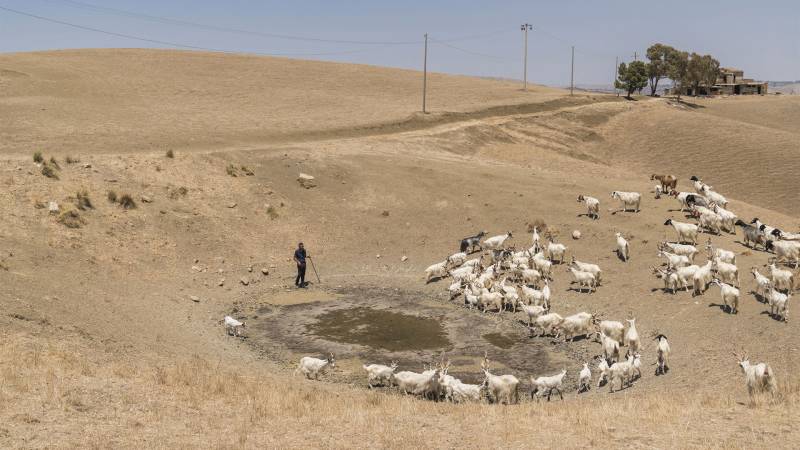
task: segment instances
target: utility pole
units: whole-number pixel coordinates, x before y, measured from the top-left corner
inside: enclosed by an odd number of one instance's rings
[[[426,102],[427,80],[427,59],[428,39],[428,35],[426,32],[424,35],[424,51],[423,74],[423,88],[422,111],[424,115],[426,112]]]
[[[638,59],[638,52],[635,51],[633,57],[634,57],[634,61],[637,61]]]
[[[575,49],[574,45],[570,48],[572,49],[571,66],[571,76],[570,91],[570,95],[573,96],[574,84],[574,49]]]
[[[618,79],[618,75],[619,61],[618,62],[619,57],[615,57],[615,66],[613,83],[614,91],[617,96],[619,96],[619,93],[616,86],[616,83]]]
[[[521,25],[521,29],[524,33],[524,85],[523,90],[527,91],[527,69],[528,47],[528,31],[532,29],[532,25],[526,23]]]

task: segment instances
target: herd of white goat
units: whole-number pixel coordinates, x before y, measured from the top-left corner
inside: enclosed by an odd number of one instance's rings
[[[641,365],[642,339],[633,316],[623,322],[603,319],[600,315],[583,312],[563,316],[551,310],[553,303],[550,288],[555,273],[554,266],[564,264],[568,248],[547,231],[532,227],[530,248],[517,249],[509,245],[512,232],[490,237],[484,231],[461,241],[460,251],[425,269],[426,282],[450,278],[448,290],[451,300],[462,299],[464,307],[484,313],[523,313],[532,336],[548,336],[574,341],[578,336],[593,340],[600,344],[594,372],[587,361],[577,372],[578,394],[607,383],[610,391],[627,387],[642,376]],[[660,267],[651,267],[652,273],[663,281],[665,293],[691,289],[693,295],[703,295],[712,285],[719,288],[725,312],[738,314],[740,298],[740,276],[735,252],[715,247],[709,236],[703,248],[697,248],[701,233],[716,235],[735,232],[741,227],[744,245],[774,253],[766,265],[766,276],[753,266],[750,271],[754,279],[756,300],[768,304],[770,316],[776,320],[788,322],[788,304],[793,292],[795,274],[779,264],[800,266],[800,233],[790,233],[762,223],[757,217],[747,224],[729,209],[727,199],[696,177],[692,177],[695,192],[676,192],[677,178],[672,175],[651,175],[660,183],[653,188],[657,199],[666,194],[674,198],[696,223],[668,220],[663,224],[676,230],[676,241],[658,243],[658,256],[665,261]],[[517,403],[521,382],[515,375],[496,375],[490,371],[488,355],[484,355],[482,367],[484,378],[481,384],[467,384],[447,373],[451,364],[443,359],[422,372],[398,371],[398,363],[364,365],[368,386],[397,386],[401,392],[435,400],[443,399],[454,402],[480,401],[485,398],[496,403]],[[735,353],[749,392],[776,392],[775,373],[767,363],[751,364],[746,354]],[[603,271],[597,264],[581,261],[572,256],[564,271],[571,274],[575,290],[591,294],[601,286]],[[538,399],[556,393],[563,399],[562,390],[568,371],[564,369],[553,375],[530,379],[530,396]],[[670,346],[666,335],[653,332],[657,377],[669,371]],[[297,370],[312,379],[335,365],[335,356],[331,354],[325,359],[302,357]],[[620,202],[621,211],[639,212],[643,195],[635,192],[613,191],[610,197]],[[585,204],[587,217],[600,219],[600,200],[582,193],[576,200]],[[614,248],[622,262],[631,261],[630,245],[622,233],[616,232]],[[226,317],[225,322],[229,332],[236,335],[245,324]],[[708,260],[701,266],[695,259],[704,252]],[[477,251],[480,255],[470,259],[469,255]],[[580,238],[577,230],[572,238]]]

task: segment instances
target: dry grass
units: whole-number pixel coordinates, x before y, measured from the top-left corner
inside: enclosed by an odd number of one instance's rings
[[[276,209],[273,205],[268,205],[266,211],[267,214],[271,220],[274,220],[279,217],[279,215]]]
[[[69,155],[65,157],[65,162],[68,164],[75,164],[80,162],[80,160]]]
[[[174,151],[172,149],[168,149],[170,150],[167,150],[165,156],[168,158],[173,159],[174,157]]]
[[[125,210],[134,209],[138,206],[137,205],[135,201],[131,195],[126,193],[127,194],[122,194],[119,198],[118,202]]]
[[[86,224],[86,220],[81,216],[78,210],[72,209],[66,209],[59,214],[57,221],[68,228],[79,228]]]
[[[58,173],[59,167],[49,162],[44,161],[41,168],[41,172],[45,177],[57,180],[61,179],[60,178]]]
[[[42,163],[44,160],[42,153],[43,152],[38,151],[33,153],[33,161],[36,163]]]
[[[237,177],[238,175],[237,168],[232,164],[228,164],[226,167],[226,172],[229,176],[233,177]]]
[[[781,446],[797,438],[798,380],[782,385],[778,397],[742,404],[743,395],[720,395],[691,390],[680,396],[665,392],[639,396],[622,394],[562,402],[524,403],[516,406],[437,404],[408,397],[341,387],[259,371],[227,370],[224,363],[214,363],[197,356],[173,362],[150,363],[136,359],[118,360],[111,355],[89,351],[81,342],[33,340],[20,335],[0,340],[0,358],[8,363],[0,366],[0,405],[17,405],[28,413],[11,415],[10,408],[0,408],[0,418],[8,432],[5,438],[0,433],[0,444],[7,447],[47,445],[51,435],[59,435],[59,446],[86,446],[96,439],[107,447],[128,446],[189,447],[215,445],[243,447],[333,447],[337,448],[424,447],[435,441],[437,447],[528,447],[532,439],[544,447],[624,446],[722,448]],[[783,434],[752,432],[768,424],[787,430]],[[114,417],[114,424],[129,424],[124,429],[85,417]],[[49,433],[30,433],[34,428],[45,426]],[[454,433],[455,429],[475,432]],[[611,408],[614,416],[604,414]]]
[[[112,203],[116,203],[118,201],[118,197],[116,192],[113,190],[109,190],[107,193],[107,197],[108,201]]]
[[[86,211],[86,210],[95,209],[92,203],[87,190],[85,189],[77,191],[74,202],[76,207],[81,210]]]

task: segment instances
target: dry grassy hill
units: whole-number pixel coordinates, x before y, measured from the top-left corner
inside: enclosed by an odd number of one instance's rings
[[[665,168],[679,173],[683,190],[689,173],[701,176],[731,198],[731,208],[746,218],[758,216],[797,232],[796,205],[787,203],[794,174],[761,167],[765,155],[792,158],[792,129],[780,124],[767,131],[757,112],[726,111],[733,100],[695,109],[674,107],[662,100],[627,102],[611,96],[566,97],[562,91],[539,87],[526,94],[507,83],[461,77],[433,76],[432,116],[417,118],[418,73],[381,68],[239,56],[136,50],[93,50],[0,55],[2,156],[0,164],[0,332],[0,447],[36,447],[451,447],[528,446],[532,440],[549,447],[791,447],[798,439],[797,321],[777,322],[750,293],[749,267],[766,263],[768,254],[746,250],[732,234],[712,238],[717,245],[736,251],[743,284],[739,315],[723,313],[716,287],[701,296],[664,293],[648,268],[658,264],[656,243],[673,232],[662,224],[667,217],[685,220],[672,199],[652,199],[649,171]],[[645,338],[658,330],[669,335],[674,351],[669,375],[654,378],[652,345],[645,342],[643,379],[616,395],[595,389],[578,397],[573,390],[579,365],[600,351],[590,339],[567,343],[529,337],[518,313],[484,314],[462,308],[442,294],[448,282],[423,283],[423,268],[453,252],[460,238],[483,228],[496,235],[511,229],[515,246],[529,245],[528,224],[544,221],[575,257],[602,265],[605,282],[592,296],[573,291],[563,265],[553,274],[554,310],[566,314],[587,310],[618,320],[634,315]],[[416,370],[446,350],[457,376],[479,382],[478,359],[488,350],[496,371],[513,373],[524,380],[568,367],[566,402],[522,404],[517,406],[434,404],[389,391],[367,392],[360,365],[399,359],[403,369]],[[430,323],[442,343],[431,349],[411,334],[408,346],[386,351],[358,333],[371,330],[368,322],[338,332],[343,340],[318,332],[328,318],[360,309],[405,315],[402,323]],[[781,378],[778,398],[749,402],[730,349],[744,345],[755,359],[769,361]],[[290,254],[299,239],[306,243],[322,278],[305,293],[288,288],[293,278]],[[299,355],[318,355],[336,350],[338,370],[315,383],[290,375]],[[69,229],[46,209],[51,200],[70,210],[79,191],[87,191],[94,207],[78,213],[84,223]],[[610,190],[644,192],[642,213],[611,214]],[[219,320],[227,313],[248,321],[248,339],[225,337]],[[580,193],[596,195],[603,203],[600,221],[588,220],[574,198]],[[58,179],[46,178],[30,157],[36,149],[59,161]],[[624,264],[611,253],[617,229],[630,236],[633,260]],[[753,147],[730,158],[692,159],[686,155],[727,149],[733,143]],[[107,193],[130,194],[138,206],[129,210],[107,200]],[[752,110],[789,110],[765,98],[750,100]],[[315,175],[318,187],[304,190],[296,181],[299,171]],[[581,241],[567,239],[573,228],[584,232]]]

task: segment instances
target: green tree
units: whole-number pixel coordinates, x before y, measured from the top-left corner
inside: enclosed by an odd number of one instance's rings
[[[673,85],[676,92],[679,101],[681,93],[687,83],[688,73],[689,56],[687,52],[675,50],[668,57],[668,77],[673,81]]]
[[[618,78],[615,82],[615,87],[623,90],[627,92],[627,97],[630,98],[633,92],[639,91],[645,87],[648,82],[647,69],[646,64],[642,61],[634,61],[629,64],[621,63],[618,69]]]
[[[669,63],[670,55],[676,51],[673,47],[657,43],[650,46],[647,50],[646,55],[649,61],[647,68],[647,73],[651,92],[651,96],[655,96],[657,91],[657,87],[660,80],[669,76]]]
[[[694,96],[698,95],[700,84],[709,88],[714,85],[719,74],[720,63],[710,55],[700,55],[692,52],[687,67],[687,78],[693,89]]]

